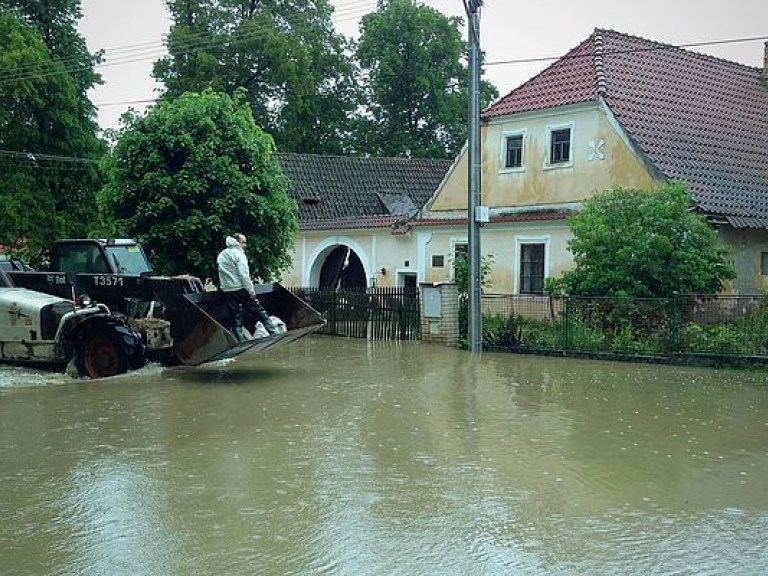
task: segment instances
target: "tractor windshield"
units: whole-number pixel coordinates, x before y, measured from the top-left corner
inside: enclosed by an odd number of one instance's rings
[[[106,245],[106,250],[116,274],[138,275],[145,272],[151,271],[152,269],[142,249],[139,245]]]

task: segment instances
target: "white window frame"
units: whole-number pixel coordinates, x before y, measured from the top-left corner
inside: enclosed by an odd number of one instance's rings
[[[499,161],[499,173],[512,173],[525,171],[526,157],[526,151],[527,129],[521,129],[517,130],[506,130],[501,133],[501,141]],[[507,142],[509,138],[518,137],[522,137],[521,158],[521,165],[518,167],[510,167],[506,166],[507,152]]]
[[[551,239],[549,235],[520,235],[515,237],[514,258],[514,264],[512,268],[513,282],[513,294],[521,294],[520,277],[521,253],[523,244],[544,244],[544,283],[550,275],[550,255]]]
[[[574,142],[575,124],[573,120],[565,123],[546,125],[546,150],[543,169],[556,169],[572,167],[574,155]],[[551,163],[552,139],[552,133],[564,129],[570,129],[569,152],[569,158],[567,162]]]

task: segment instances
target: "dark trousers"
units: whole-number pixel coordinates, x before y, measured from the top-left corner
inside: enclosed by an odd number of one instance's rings
[[[243,320],[244,313],[251,315],[261,321],[268,333],[273,334],[276,330],[266,311],[257,298],[254,300],[244,288],[239,290],[230,292],[222,292],[227,303],[227,305],[233,325],[233,331],[236,337],[240,340],[242,336]]]

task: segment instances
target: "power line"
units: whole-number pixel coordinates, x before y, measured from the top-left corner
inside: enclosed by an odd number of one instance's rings
[[[0,149],[0,158],[9,158],[20,159],[31,162],[36,165],[40,161],[49,161],[75,163],[88,164],[98,164],[100,160],[97,159],[39,153],[34,153],[27,151],[19,151]]]
[[[110,66],[123,65],[168,55],[164,48],[167,42],[152,42],[109,49],[109,53],[120,53],[118,57],[93,65],[98,69]],[[215,47],[227,46],[265,38],[266,31],[252,31],[254,32],[229,34],[225,39],[229,41],[222,44],[222,38],[212,37],[206,33],[198,33],[184,37],[184,42],[180,44],[179,49],[196,52]],[[0,85],[22,80],[37,79],[63,73],[72,73],[89,69],[91,65],[64,66],[59,69],[53,69],[68,61],[71,62],[75,59],[65,59],[30,65],[27,69],[0,77]],[[724,45],[768,40],[768,35],[720,40],[695,42],[672,45],[662,44],[649,48],[637,48],[622,50],[605,51],[605,54],[617,54],[648,51],[691,48]],[[556,61],[564,56],[547,56],[526,58],[490,61],[484,62],[484,66],[497,66]]]
[[[169,55],[166,50],[168,37],[164,40],[100,50],[96,54],[103,55],[109,54],[107,60],[93,64],[81,64],[77,56],[44,62],[36,62],[13,73],[0,77],[0,85],[22,80],[37,79],[47,76],[89,70],[92,66],[96,69],[144,61]],[[186,35],[178,46],[177,50],[195,52],[214,47],[221,47],[264,38],[267,31],[254,31],[246,33],[238,31],[223,37],[212,37],[209,31]],[[340,22],[358,19],[363,15],[374,10],[377,4],[376,0],[343,0],[329,3],[334,7],[331,17],[332,21]],[[662,45],[657,48],[618,50],[606,53],[616,53],[675,48],[701,47],[764,40],[768,37],[754,37],[691,43],[675,45]],[[484,66],[496,66],[553,61],[563,58],[550,56],[490,61],[484,62]],[[417,0],[417,4],[426,5],[436,0]],[[91,56],[91,61],[100,56]],[[53,69],[62,65],[63,68]]]
[[[639,52],[647,52],[712,46],[751,42],[768,40],[768,36],[759,36],[757,37],[750,37],[713,41],[698,42],[673,45],[661,44],[651,47],[608,50],[603,50],[603,55],[624,54]],[[592,54],[581,54],[570,56],[542,57],[484,62],[484,66],[506,65],[554,61],[562,59],[592,57]]]
[[[96,69],[154,59],[167,55],[167,37],[166,40],[101,50],[106,55],[121,53],[110,60],[109,55],[106,60],[92,64],[80,64],[79,57],[72,57],[48,61],[44,63],[32,63],[14,73],[0,77],[0,85],[22,80],[40,79],[44,77],[67,73],[71,73],[89,70],[92,65]],[[209,48],[229,46],[254,40],[258,40],[266,38],[270,31],[259,30],[248,32],[237,31],[223,36],[212,36],[207,32],[200,32],[184,36],[177,49],[181,51],[197,52]],[[348,9],[357,11],[353,15],[350,11],[348,17],[339,19],[338,22],[355,20],[370,10],[365,6]]]
[[[334,10],[332,14],[332,19],[336,19],[338,17],[346,16],[352,13],[369,12],[375,10],[376,2],[375,1],[363,2],[359,2],[339,3],[334,6]]]
[[[206,33],[197,33],[184,37],[179,46],[179,50],[195,52],[210,48],[240,43],[251,40],[263,39],[266,32],[262,31],[254,31],[246,33],[241,32],[228,35],[229,42],[223,45],[221,37],[212,37]],[[65,66],[61,69],[52,70],[63,61],[54,60],[49,62],[48,71],[42,69],[37,71],[23,71],[0,78],[0,84],[31,79],[39,79],[43,77],[64,73],[70,73],[88,69],[90,66],[79,65],[71,67]],[[165,55],[165,50],[161,44],[154,48],[143,48],[144,52],[149,49],[151,53],[138,56],[132,55],[112,61],[107,61],[94,65],[95,68],[124,64],[146,60]],[[201,42],[196,42],[195,38],[200,38]]]
[[[609,55],[668,50],[735,44],[762,41],[768,41],[768,36],[756,36],[722,40],[685,43],[675,45],[661,44],[651,47],[608,50],[603,51],[604,56]],[[592,54],[580,54],[571,56],[554,56],[492,61],[484,62],[483,66],[492,66],[521,64],[541,62],[550,62],[563,59],[576,58],[587,58],[592,57]],[[146,103],[155,102],[157,99],[139,101],[108,104],[103,104],[98,106],[129,104],[132,103]]]
[[[157,100],[157,98],[152,98],[150,99],[145,99],[128,101],[107,103],[94,103],[94,106],[99,107],[121,106],[135,104],[146,104],[155,103]]]

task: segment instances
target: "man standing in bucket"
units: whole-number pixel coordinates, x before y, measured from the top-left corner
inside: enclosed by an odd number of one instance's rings
[[[243,310],[253,313],[262,323],[269,334],[274,334],[277,330],[256,295],[254,285],[250,275],[249,266],[244,249],[247,244],[246,237],[241,233],[226,237],[226,247],[218,254],[217,261],[219,277],[219,288],[224,295],[233,323],[233,332],[239,343],[248,339],[243,329]]]

